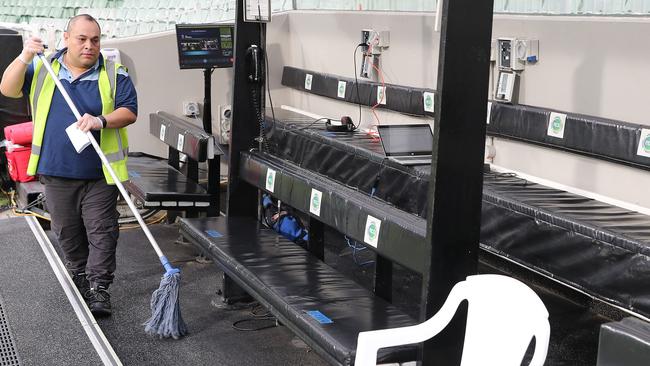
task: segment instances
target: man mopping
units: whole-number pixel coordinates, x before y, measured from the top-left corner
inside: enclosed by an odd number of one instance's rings
[[[7,97],[19,97],[25,94],[30,97],[34,130],[28,175],[38,174],[45,187],[46,203],[52,219],[52,227],[63,250],[67,267],[70,271],[74,282],[87,302],[92,313],[98,316],[106,316],[112,313],[108,287],[112,282],[116,264],[116,249],[119,233],[117,204],[118,190],[96,152],[88,148],[78,154],[64,130],[75,121],[79,129],[92,132],[121,182],[128,179],[127,167],[128,141],[126,127],[137,120],[137,95],[132,82],[123,66],[103,58],[100,53],[100,25],[91,15],[81,14],[70,19],[64,38],[67,47],[47,57],[58,78],[83,116],[78,121],[41,62],[34,56],[44,51],[41,39],[33,37],[26,41],[22,52],[6,69],[0,83],[0,92]]]

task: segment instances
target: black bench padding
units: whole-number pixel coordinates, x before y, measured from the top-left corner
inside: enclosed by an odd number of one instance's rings
[[[368,194],[372,193],[372,187],[377,186],[374,196],[392,204],[402,210],[426,218],[427,202],[426,198],[430,166],[406,167],[386,158],[379,140],[359,131],[350,133],[342,132],[331,132],[326,130],[323,123],[311,125],[314,119],[289,111],[278,109],[275,113],[277,119],[275,124],[267,117],[268,125],[272,126],[267,134],[271,154],[295,164],[303,168],[330,178],[359,191]]]
[[[306,92],[338,100],[372,107],[377,104],[377,87],[383,83],[365,80],[361,78],[356,79],[318,72],[293,67],[285,66],[283,70],[282,85],[297,89]],[[431,89],[389,84],[385,84],[386,91],[385,104],[381,104],[376,107],[419,116],[433,116],[433,112],[426,112],[424,108],[424,92],[436,93]],[[338,81],[345,81],[347,85],[344,98],[338,98]],[[305,78],[307,74],[312,74],[312,90],[305,89]],[[358,81],[358,94],[355,85]]]
[[[348,366],[353,363],[358,333],[363,331],[398,327],[416,324],[414,320],[371,292],[345,277],[303,249],[249,218],[211,218],[181,219],[180,231],[189,240],[204,250],[222,269],[252,296],[269,308],[276,317],[330,362]],[[380,361],[415,360],[415,347],[407,346],[384,350],[380,354]],[[306,313],[314,310],[319,311],[334,322],[330,324],[321,324]]]
[[[650,217],[631,211],[560,190],[554,189],[503,174],[485,175],[484,184],[480,241],[483,249],[505,256],[521,264],[539,271],[605,301],[646,316],[650,316],[650,293],[647,288],[650,281]]]
[[[644,290],[650,282],[650,217],[642,214],[573,194],[503,175],[486,175],[484,181],[481,238],[484,249],[540,271],[564,283],[574,286],[599,299],[650,317],[650,293]],[[312,119],[285,111],[276,111],[277,120],[269,133],[271,155],[287,162],[286,171],[295,165],[367,195],[376,187],[374,198],[421,217],[426,217],[427,203],[426,197],[430,171],[430,166],[405,167],[386,159],[379,141],[359,133],[332,133],[317,125],[303,129]],[[417,219],[414,225],[423,225],[419,232],[424,231],[425,220]],[[301,206],[301,201],[282,200],[290,205]]]
[[[643,128],[649,128],[642,125],[596,117],[557,111],[567,114],[563,139],[547,136],[550,113],[554,110],[524,105],[513,105],[498,103],[492,103],[492,110],[490,114],[490,122],[487,126],[487,135],[521,141],[562,150],[590,157],[648,170],[650,166],[650,158],[636,154]]]
[[[129,181],[125,183],[125,188],[138,199],[143,202],[154,203],[155,204],[150,206],[157,206],[155,203],[161,204],[164,202],[191,202],[191,205],[204,207],[208,205],[210,201],[210,197],[204,188],[188,178],[179,171],[168,165],[167,161],[145,156],[129,156],[128,163]]]
[[[276,170],[275,188],[272,195],[284,202],[289,202],[293,208],[306,213],[310,211],[311,190],[315,189],[321,192],[320,216],[316,217],[319,221],[334,228],[359,242],[363,242],[367,217],[370,215],[382,221],[376,251],[391,260],[419,273],[425,273],[429,246],[425,241],[426,229],[425,220],[367,195],[360,194],[355,190],[330,179],[270,155],[254,151],[243,153],[240,162],[240,176],[244,181],[266,191],[266,178],[268,169]]]
[[[212,158],[211,154],[214,154],[214,146],[209,145],[215,143],[212,136],[204,131],[202,127],[197,126],[183,119],[169,113],[158,111],[160,112],[150,114],[150,133],[166,144],[182,153],[187,155],[195,161],[202,162]]]
[[[650,323],[643,321],[638,318],[626,318],[619,322],[606,323],[601,326],[598,351],[597,366],[637,366],[650,364]]]

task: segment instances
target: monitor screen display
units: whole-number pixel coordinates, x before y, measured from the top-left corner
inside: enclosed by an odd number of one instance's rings
[[[429,124],[420,124],[418,125],[383,125],[378,126],[382,144],[387,156],[419,155],[426,154],[431,154],[433,143],[433,137]]]
[[[176,30],[177,42],[178,46],[179,64],[181,69],[203,69],[232,67],[234,54],[234,25],[222,24],[176,24]]]

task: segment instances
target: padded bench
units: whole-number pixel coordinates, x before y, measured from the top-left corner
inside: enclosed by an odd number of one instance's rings
[[[187,211],[207,211],[214,216],[218,212],[219,174],[219,162],[218,155],[215,150],[214,137],[206,132],[200,127],[194,125],[185,120],[164,112],[150,113],[150,133],[169,146],[169,154],[168,161],[159,160],[142,154],[129,154],[128,167],[130,180],[125,184],[125,188],[134,196],[136,202],[146,208],[157,208]],[[209,170],[218,170],[211,176],[207,189],[198,183],[198,162],[208,162]],[[187,157],[187,174],[183,174],[179,169],[180,153]]]
[[[645,215],[584,197],[523,180],[508,174],[487,173],[484,180],[481,237],[481,249],[533,269],[605,302],[650,318],[650,293],[644,290],[650,282],[650,217]],[[427,206],[426,196],[430,166],[406,167],[385,159],[379,140],[357,133],[332,133],[317,125],[305,128],[313,119],[287,111],[276,111],[276,122],[268,133],[271,152],[260,161],[258,153],[244,153],[243,161],[255,162],[241,166],[241,175],[250,183],[264,190],[264,184],[255,175],[264,174],[269,168],[280,171],[279,184],[298,174],[308,187],[322,185],[321,181],[328,180],[366,197],[372,194],[372,199],[412,215],[412,222],[419,232],[425,231]],[[524,135],[533,132],[545,137],[545,127],[539,127],[545,114],[537,108],[493,104],[489,132],[505,139],[516,133],[526,137],[517,140],[529,142],[543,137]],[[602,122],[581,116],[577,123],[585,124],[585,131],[610,135],[616,131],[625,131],[630,146],[635,146],[639,127],[620,123],[616,125],[609,121]],[[305,196],[297,197],[301,187],[294,192],[289,186],[274,194],[292,193],[296,198],[287,195],[282,201],[295,207],[304,206]],[[618,151],[609,151],[607,160],[619,162],[625,158],[631,166],[643,168],[640,156],[627,157]],[[587,143],[574,138],[567,140],[563,150],[578,151]],[[574,136],[580,133],[573,123],[565,132]],[[382,216],[382,225],[395,216],[386,211],[386,221]],[[520,123],[507,122],[500,119],[517,117]],[[331,225],[347,234],[345,225]],[[544,146],[551,147],[552,140],[544,140]],[[591,151],[587,155],[598,158],[597,152]],[[573,119],[567,116],[567,124]]]
[[[253,297],[268,308],[282,323],[298,335],[331,364],[351,365],[354,360],[358,333],[364,331],[400,327],[416,324],[414,320],[390,304],[341,274],[305,250],[262,225],[252,218],[226,217],[210,218],[185,218],[180,220],[180,231],[184,237],[205,251],[221,268],[230,277]],[[416,359],[416,346],[407,346],[381,350],[378,359],[382,362],[410,361]]]
[[[169,165],[167,161],[147,156],[137,156],[129,156],[128,160],[129,182],[125,184],[126,189],[136,198],[136,202],[146,208],[195,207],[206,208],[210,203],[210,196],[204,188],[184,175],[180,171]]]

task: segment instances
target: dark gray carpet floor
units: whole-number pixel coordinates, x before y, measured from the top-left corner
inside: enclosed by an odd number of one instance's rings
[[[102,363],[85,332],[47,260],[40,246],[23,217],[0,219],[0,302],[6,318],[21,365],[96,365]],[[2,338],[3,350],[8,339]]]
[[[146,237],[140,229],[125,230],[121,232],[118,247],[118,260],[115,281],[110,289],[114,315],[98,322],[117,354],[125,365],[325,365],[324,361],[295,337],[291,331],[281,326],[258,331],[244,332],[233,329],[232,325],[236,320],[252,318],[251,307],[244,305],[229,309],[218,308],[214,305],[219,303],[216,292],[221,286],[221,276],[214,264],[201,264],[195,261],[196,253],[191,245],[173,244],[178,238],[178,229],[172,225],[152,225],[150,230],[166,255],[182,272],[181,295],[181,311],[191,333],[183,339],[175,340],[152,338],[145,334],[143,324],[150,315],[149,303],[153,292],[159,286],[161,277],[164,272]],[[245,327],[263,326],[270,323],[260,321],[241,325]]]

